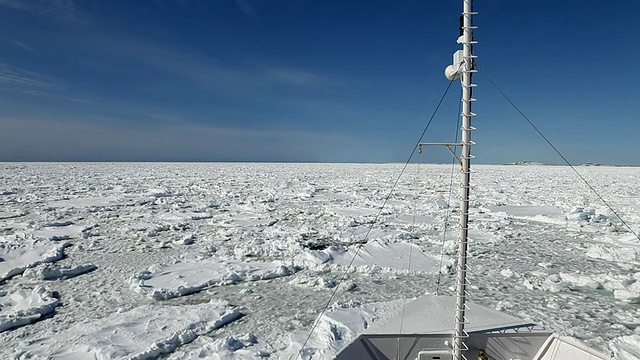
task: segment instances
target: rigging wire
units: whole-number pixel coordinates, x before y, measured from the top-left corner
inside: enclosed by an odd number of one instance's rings
[[[476,66],[478,70],[514,108],[523,118],[544,140],[562,159],[571,169],[588,187],[599,199],[620,221],[639,241],[640,237],[637,232],[633,230],[630,226],[596,190],[577,170],[568,160],[536,126],[510,98],[508,97],[486,73]]]
[[[341,285],[345,279],[351,267],[363,246],[366,242],[374,226],[377,222],[384,208],[391,197],[403,174],[419,146],[419,145],[435,117],[453,82],[453,80],[451,80],[440,99],[431,116],[409,156],[383,202],[373,221],[367,230],[363,239],[356,248],[355,253],[345,269],[337,284],[316,320],[314,322],[310,331],[297,354],[296,360],[300,358],[304,350],[304,348],[310,339],[322,316],[326,312],[338,291],[339,285]]]
[[[404,318],[408,297],[406,292],[403,298],[403,303],[400,322],[400,326],[398,339],[397,344],[397,350],[396,359],[400,359],[401,341],[400,336],[402,333],[404,325]],[[410,232],[413,233],[415,232],[417,212],[417,208],[418,196],[414,196],[413,207],[412,226],[411,224]],[[422,151],[419,151],[419,158],[416,164],[416,170],[414,179],[413,184],[416,184],[418,181],[419,173],[423,158]],[[409,274],[412,268],[412,263],[413,243],[411,240],[409,243],[410,247],[409,251],[408,268]]]
[[[451,202],[453,183],[453,178],[455,170],[456,160],[455,155],[452,161],[452,163],[448,196],[447,203],[447,210],[445,214],[443,234],[440,252],[439,268],[437,280],[436,285],[436,295],[439,295],[439,291],[441,280],[443,259],[444,255],[444,248],[446,240],[447,229],[447,225],[451,212],[450,204]],[[461,111],[462,101],[460,101],[458,109],[456,127],[455,135],[455,139],[454,143],[458,142],[459,131],[461,119]],[[457,148],[454,148],[454,154],[457,150]],[[462,98],[462,88],[461,93],[460,98]]]

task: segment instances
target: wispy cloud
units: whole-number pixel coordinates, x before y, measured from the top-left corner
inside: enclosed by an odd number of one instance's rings
[[[0,90],[14,92],[38,97],[54,99],[58,100],[62,100],[80,103],[92,103],[92,100],[85,99],[77,97],[61,95],[53,94],[48,92],[33,90],[17,89],[5,87],[0,87]]]
[[[6,64],[0,62],[0,83],[15,85],[25,86],[48,87],[63,85],[58,80],[50,76],[45,75],[23,69]]]
[[[74,0],[0,0],[0,5],[5,7],[38,15],[52,18],[57,20],[73,22],[84,23],[90,21],[90,17],[88,13],[81,9]]]
[[[94,42],[97,51],[107,53],[108,56],[117,57],[119,61],[136,62],[176,76],[209,89],[217,90],[225,94],[240,93],[249,94],[262,91],[272,91],[274,86],[284,85],[296,87],[316,88],[342,86],[345,82],[334,77],[320,74],[308,69],[297,67],[276,66],[254,62],[229,64],[221,61],[217,58],[186,49],[172,49],[147,43],[145,41],[128,38],[127,40],[106,39],[101,42]]]
[[[265,78],[269,81],[271,81],[284,84],[300,86],[313,86],[330,85],[334,83],[332,80],[309,71],[295,68],[288,68],[266,67],[265,66],[264,71]]]
[[[248,16],[254,19],[257,19],[256,13],[248,2],[247,0],[235,0],[235,2],[242,12],[246,14]]]
[[[17,41],[12,41],[12,44],[21,48],[24,50],[34,53],[37,51],[31,46],[23,42]]]

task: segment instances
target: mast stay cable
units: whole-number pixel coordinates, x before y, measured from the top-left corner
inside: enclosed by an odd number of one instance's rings
[[[494,87],[514,108],[522,117],[544,140],[562,159],[571,169],[588,187],[599,199],[620,221],[639,241],[640,239],[640,235],[635,231],[631,227],[618,213],[582,175],[577,170],[568,160],[539,129],[524,113],[497,85],[489,76],[476,65],[476,67],[483,75]]]
[[[442,240],[440,252],[439,267],[438,275],[436,283],[436,295],[439,295],[439,290],[441,282],[442,268],[444,253],[444,248],[446,240],[447,229],[447,225],[451,212],[450,206],[452,194],[454,171],[455,173],[455,166],[457,162],[455,154],[453,160],[452,158],[452,163],[447,203],[447,210],[445,214]],[[458,107],[456,127],[455,135],[455,139],[454,143],[458,143],[458,137],[459,133],[458,129],[460,128],[461,112],[462,102],[460,102]],[[454,153],[458,149],[454,148]]]
[[[389,191],[382,204],[373,221],[370,225],[365,235],[356,248],[356,250],[352,258],[346,267],[330,296],[319,315],[313,324],[310,331],[297,354],[295,360],[299,359],[301,357],[306,345],[309,341],[322,316],[326,312],[338,291],[339,285],[341,285],[345,279],[351,267],[363,246],[366,242],[374,226],[377,222],[383,210],[393,193],[408,165],[413,157],[429,127],[432,123],[450,88],[454,80],[450,80],[449,84],[440,99],[419,138],[408,157],[395,181]]]
[[[400,359],[401,347],[401,335],[404,327],[404,323],[406,308],[408,297],[407,293],[404,293],[403,299],[403,303],[400,320],[400,326],[398,334],[397,343],[396,359]],[[417,206],[419,195],[414,196],[412,216],[412,222],[410,232],[415,235],[416,220],[417,214]],[[417,184],[420,173],[420,167],[422,163],[423,158],[421,150],[419,152],[419,158],[416,164],[416,170],[414,179],[413,183]],[[408,245],[410,245],[408,263],[408,270],[410,274],[412,267],[412,261],[414,244],[411,240]]]

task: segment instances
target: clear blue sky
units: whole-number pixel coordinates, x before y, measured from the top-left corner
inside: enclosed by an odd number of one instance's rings
[[[112,1],[84,0],[0,0],[0,161],[370,161],[377,162],[404,161],[448,83],[442,73],[457,48],[459,1],[200,0]],[[480,0],[476,1],[479,66],[508,93],[571,161],[640,165],[637,135],[640,131],[639,98],[640,31],[634,19],[640,12],[640,1],[498,1]],[[483,78],[478,74],[476,134],[478,163],[495,163],[530,160],[561,162]],[[453,141],[460,91],[455,82],[425,141]],[[447,151],[433,148],[423,161],[449,161]]]

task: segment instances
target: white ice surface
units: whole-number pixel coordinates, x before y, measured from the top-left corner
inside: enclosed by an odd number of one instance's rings
[[[33,232],[34,237],[49,240],[55,241],[64,240],[69,240],[74,238],[78,238],[82,237],[82,233],[85,228],[81,226],[78,226],[64,223],[63,225],[50,226],[44,227],[40,229]]]
[[[89,322],[80,322],[56,335],[41,337],[37,335],[27,344],[18,347],[16,355],[26,359],[67,359],[71,360],[82,359],[133,359],[137,360],[156,359],[161,355],[171,353],[181,346],[192,341],[200,335],[221,327],[241,317],[239,310],[222,301],[212,301],[212,302],[193,305],[174,306],[170,305],[144,305],[124,312],[114,313],[103,318]]]
[[[331,248],[325,251],[331,256],[328,262],[342,266],[346,266],[350,264],[355,267],[364,267],[370,269],[375,268],[379,268],[391,270],[409,270],[436,273],[439,268],[439,258],[423,253],[416,245],[405,242],[388,243],[376,240],[361,246],[355,245],[351,246],[345,251],[341,251],[337,248]]]
[[[137,291],[144,293],[157,300],[166,299],[185,295],[200,291],[208,287],[233,284],[245,281],[267,280],[294,274],[298,270],[294,267],[272,262],[242,262],[234,260],[222,260],[215,258],[206,258],[197,260],[180,262],[170,265],[157,265],[141,272],[132,278],[132,287]]]
[[[610,341],[609,346],[616,358],[620,360],[635,360],[640,359],[640,335],[633,335],[627,336],[620,337]]]
[[[23,289],[19,289],[11,293],[0,296],[0,332],[29,324],[38,320],[42,317],[52,313],[59,304],[59,300],[55,298],[50,290],[42,286],[36,286],[33,290]]]
[[[42,264],[35,267],[29,268],[24,271],[22,275],[23,277],[37,280],[54,280],[67,279],[93,271],[98,268],[92,264],[86,264],[74,266],[59,266],[52,264]]]
[[[0,242],[0,283],[5,280],[23,273],[27,269],[42,263],[48,263],[60,260],[64,255],[64,248],[69,245],[66,243],[54,243],[47,241],[31,241],[27,239],[23,239],[22,241]]]
[[[179,348],[179,354],[193,354],[201,348],[208,354],[216,340],[222,356],[267,354],[278,360],[306,333],[335,289],[334,302],[376,303],[437,290],[437,268],[427,266],[444,253],[443,263],[450,266],[456,249],[459,198],[455,186],[450,198],[451,165],[422,165],[402,177],[369,236],[366,251],[354,259],[360,264],[345,274],[343,251],[352,251],[363,239],[402,166],[398,164],[306,164],[160,163],[82,164],[30,163],[26,164],[0,164],[0,175],[7,185],[0,192],[0,274],[18,274],[31,267],[25,276],[14,276],[0,284],[0,295],[44,284],[59,293],[62,304],[51,317],[0,334],[0,358],[11,358],[14,350],[41,337],[79,348],[85,339],[67,335],[79,326],[118,320],[108,314],[147,306],[187,308],[221,298],[239,306],[245,317]],[[470,214],[470,300],[540,324],[558,333],[574,337],[605,352],[612,341],[640,332],[640,258],[639,243],[601,201],[565,166],[498,166],[474,165]],[[238,264],[292,264],[301,269],[289,276],[261,281],[241,281],[225,286],[209,286],[185,296],[157,302],[131,289],[131,278],[144,269],[151,270],[159,264],[195,261],[182,257],[186,252]],[[640,230],[640,168],[580,167],[580,171],[635,231]],[[212,275],[206,265],[199,274],[194,267],[182,274],[189,280],[167,277],[169,291],[179,292],[180,281],[192,288],[224,276],[214,262]],[[73,269],[80,264],[94,264],[97,270],[49,282],[39,269]],[[450,295],[454,277],[447,272],[441,275],[439,292]],[[57,232],[73,245],[50,258],[48,251],[64,244],[53,241]],[[413,248],[412,271],[404,270],[407,250]],[[624,340],[625,352],[638,351],[638,342]],[[253,345],[240,338],[249,332],[259,340]],[[247,346],[234,352],[234,338]],[[423,253],[426,270],[416,270]],[[55,259],[55,266],[35,265]],[[337,346],[321,343],[328,350]]]
[[[261,359],[268,358],[270,354],[264,351],[257,350],[254,345],[259,341],[253,334],[245,334],[241,336],[226,336],[207,343],[194,350],[186,351],[178,351],[170,356],[168,360],[192,360],[196,359],[207,360],[238,360]]]

